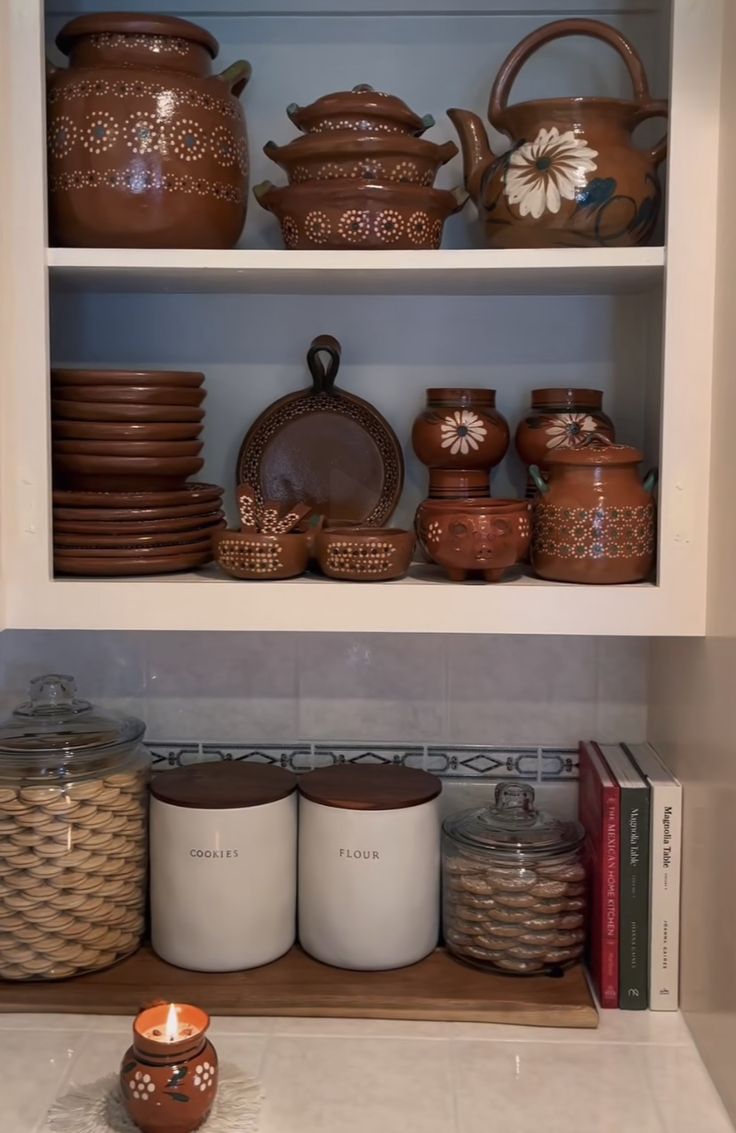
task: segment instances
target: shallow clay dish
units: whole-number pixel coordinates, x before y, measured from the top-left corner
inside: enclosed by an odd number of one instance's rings
[[[210,528],[200,528],[168,533],[159,531],[154,533],[133,534],[122,532],[116,526],[113,532],[102,534],[98,532],[87,534],[76,532],[64,532],[54,527],[54,546],[58,548],[83,548],[87,549],[108,548],[119,549],[140,548],[143,552],[152,547],[165,548],[196,545],[212,538],[214,533],[220,526],[224,526],[224,520],[220,520]]]
[[[110,404],[129,403],[141,405],[176,406],[200,407],[206,396],[206,391],[202,389],[182,387],[147,386],[143,385],[137,386],[73,386],[54,386],[53,395],[57,401],[71,401],[87,404],[106,403]]]
[[[208,537],[186,542],[181,542],[175,545],[147,545],[141,546],[130,543],[115,547],[98,547],[85,544],[72,546],[55,546],[54,554],[71,555],[77,552],[87,558],[116,559],[122,561],[128,558],[142,558],[152,556],[162,558],[186,554],[204,554],[211,551],[212,537]]]
[[[82,551],[78,554],[67,554],[55,551],[54,558],[55,569],[58,573],[89,577],[100,576],[115,576],[154,575],[174,573],[179,571],[195,569],[212,561],[212,551],[197,554],[182,554],[163,557],[152,556],[137,558],[117,559],[89,558]]]
[[[204,383],[204,374],[200,372],[184,371],[159,371],[147,370],[129,371],[125,370],[63,369],[53,368],[51,372],[52,386],[153,386],[198,388]]]
[[[441,145],[419,138],[406,135],[369,134],[346,131],[339,133],[320,133],[297,137],[286,146],[278,146],[270,140],[263,148],[265,154],[285,171],[291,184],[347,178],[373,182],[396,182],[432,186],[439,168],[457,154],[458,150],[452,141]]]
[[[268,181],[254,187],[254,193],[261,206],[274,214],[280,222],[285,246],[291,249],[401,249],[405,250],[438,249],[441,244],[444,222],[452,214],[460,210],[468,198],[464,190],[447,191],[414,185],[390,183],[373,183],[341,180],[310,182],[277,188]]]
[[[298,576],[306,570],[309,554],[309,543],[305,533],[291,532],[281,535],[272,535],[230,530],[216,533],[213,539],[215,559],[224,572],[236,578],[254,580],[279,580]]]
[[[157,441],[67,439],[53,441],[53,450],[55,454],[68,454],[119,457],[150,457],[157,458],[198,456],[203,447],[203,443],[198,441]]]
[[[412,134],[418,135],[436,123],[431,114],[421,117],[414,113],[404,101],[397,97],[374,89],[370,84],[358,84],[349,91],[331,92],[303,108],[292,102],[285,112],[297,128],[306,133],[345,130],[363,131],[376,130],[383,133]]]
[[[387,581],[403,577],[408,572],[416,542],[415,535],[411,532],[396,528],[342,528],[337,530],[321,529],[314,539],[314,552],[322,572],[329,577],[349,581]]]
[[[91,514],[86,509],[103,509],[109,513],[109,509],[123,509],[125,513],[117,518],[128,517],[132,508],[140,514],[150,515],[151,510],[189,508],[195,509],[200,505],[218,506],[224,490],[218,486],[205,483],[191,482],[179,488],[152,492],[130,491],[94,491],[54,489],[52,498],[55,509],[60,508],[85,509],[84,515]],[[159,515],[155,518],[165,518],[170,517]]]
[[[131,535],[145,535],[166,534],[178,532],[204,532],[216,529],[224,523],[223,513],[219,510],[203,515],[184,516],[180,518],[118,521],[100,520],[90,522],[60,519],[54,514],[54,534],[77,534],[82,536]]]
[[[195,475],[205,465],[201,457],[109,457],[97,455],[80,455],[55,453],[53,458],[54,476],[68,487],[104,491],[126,490],[153,491],[182,485],[190,475]]]
[[[204,410],[193,406],[144,404],[67,401],[54,398],[52,402],[53,419],[78,420],[97,422],[111,422],[174,423],[178,422],[197,423],[202,422],[205,414]]]
[[[202,432],[202,423],[178,423],[100,422],[53,420],[52,425],[52,436],[57,440],[148,441],[196,440]]]
[[[321,336],[313,341],[306,357],[314,385],[276,401],[257,418],[244,439],[237,462],[237,484],[251,484],[260,505],[267,499],[290,507],[295,499],[309,506],[313,514],[324,516],[328,522],[338,520],[369,526],[382,526],[394,511],[400,498],[404,475],[403,455],[398,439],[386,420],[367,402],[334,386],[340,360],[340,344],[332,336]],[[327,355],[327,364],[322,364],[322,354]]]

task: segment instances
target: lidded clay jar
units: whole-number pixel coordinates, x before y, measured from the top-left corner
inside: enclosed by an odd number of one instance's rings
[[[230,971],[257,967],[277,959],[291,948],[295,940],[296,916],[297,817],[296,776],[281,768],[262,764],[229,762],[199,764],[158,774],[152,780],[150,833],[152,946],[165,961],[194,971]]]
[[[394,969],[417,962],[432,951],[438,943],[440,902],[440,823],[437,799],[443,786],[437,776],[405,767],[349,764],[316,770],[300,777],[299,874],[299,936],[302,947],[316,959],[337,967],[360,970]]]
[[[415,420],[412,432],[412,444],[418,459],[430,469],[474,469],[489,470],[501,461],[507,450],[509,442],[509,429],[506,420],[495,408],[496,391],[488,388],[427,388],[425,407]]]
[[[614,424],[602,408],[603,391],[584,388],[547,388],[532,390],[530,409],[517,427],[515,445],[520,458],[528,466],[536,463],[544,474],[548,469],[548,457],[560,449],[575,449],[586,443],[594,433],[604,436],[611,441],[615,440]],[[527,495],[536,496],[536,489],[530,478]]]
[[[516,974],[535,974],[559,970],[581,959],[585,936],[585,870],[583,862],[584,828],[576,821],[560,820],[534,807],[534,790],[524,783],[502,783],[496,788],[495,805],[463,811],[446,819],[443,824],[443,931],[448,951],[476,966]]]
[[[55,40],[61,52],[70,58],[67,70],[47,65],[49,217],[52,242],[69,246],[171,248],[233,248],[245,224],[248,192],[248,153],[245,118],[239,99],[251,74],[250,64],[239,60],[217,76],[211,68],[219,49],[216,39],[202,27],[176,17],[111,12],[77,17],[64,26]]]
[[[606,438],[594,436],[594,442],[576,449],[560,449],[548,457],[549,481],[545,482],[539,469],[532,465],[529,471],[540,493],[533,506],[532,564],[539,577],[564,582],[614,584],[641,581],[648,577],[654,562],[656,530],[655,506],[652,494],[657,474],[651,471],[642,483],[637,467],[643,456],[636,448],[606,442]]]
[[[0,978],[11,980],[57,979],[106,968],[138,949],[144,928],[147,789],[150,759],[140,741],[146,728],[142,721],[99,710],[77,697],[74,678],[50,673],[31,682],[30,699],[0,724],[0,826],[3,850],[0,859]]]

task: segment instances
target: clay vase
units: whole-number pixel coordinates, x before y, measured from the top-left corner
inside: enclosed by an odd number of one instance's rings
[[[534,30],[515,47],[502,64],[491,90],[488,117],[493,128],[509,138],[511,146],[499,156],[491,151],[483,121],[471,111],[456,109],[447,111],[461,138],[466,186],[484,220],[487,244],[492,247],[630,246],[645,243],[651,236],[662,200],[657,171],[667,152],[666,135],[652,149],[639,148],[631,135],[644,120],[668,115],[668,102],[651,98],[644,66],[632,43],[613,27],[591,19],[561,19]],[[572,36],[589,36],[611,45],[626,65],[633,87],[633,98],[581,97],[535,99],[508,105],[509,94],[520,69],[539,48],[557,39]]]
[[[496,391],[491,389],[457,388],[427,388],[427,404],[415,420],[412,432],[412,444],[417,458],[430,469],[489,470],[501,461],[509,446],[509,429],[506,420],[495,408]]]
[[[211,64],[218,52],[218,43],[207,31],[188,21],[172,17],[112,13],[79,17],[66,24],[55,41],[70,63],[65,71],[48,65],[48,163],[51,242],[63,245],[96,247],[197,248],[231,248],[237,243],[245,223],[248,194],[248,152],[245,120],[239,100],[251,74],[250,64],[240,60],[218,75],[211,74]]]
[[[182,1037],[172,1041],[166,1040],[166,1023],[169,1004],[160,1004],[140,1012],[133,1023],[133,1043],[124,1056],[120,1072],[121,1093],[128,1116],[143,1133],[191,1133],[202,1125],[209,1115],[218,1088],[218,1060],[214,1047],[206,1037],[210,1017],[199,1008],[187,1005],[176,1005]],[[154,1032],[158,1033],[159,1038],[151,1037]]]
[[[537,465],[546,480],[548,468],[547,457],[560,449],[574,449],[583,445],[593,432],[615,441],[614,423],[602,410],[603,391],[591,389],[548,388],[532,390],[531,407],[517,427],[515,445],[520,458],[528,466]],[[533,480],[529,477],[526,498],[534,498],[538,493]]]
[[[595,438],[592,444],[576,449],[560,449],[549,456],[549,481],[545,482],[535,465],[529,469],[541,494],[533,505],[533,535],[531,559],[534,570],[542,578],[560,582],[614,584],[642,581],[648,577],[654,562],[656,532],[655,509],[652,492],[656,482],[656,472],[650,472],[642,483],[637,468],[643,457],[635,448],[605,442],[605,438]]]
[[[416,517],[416,528],[419,542],[427,557],[442,567],[452,581],[465,581],[469,575],[479,573],[488,582],[498,582],[508,570],[523,560],[528,552],[531,535],[531,503],[521,500],[486,499],[445,500],[426,499],[419,507]]]

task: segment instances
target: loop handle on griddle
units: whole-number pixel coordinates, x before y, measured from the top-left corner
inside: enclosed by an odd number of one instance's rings
[[[307,355],[307,363],[313,382],[313,394],[318,395],[323,393],[329,396],[334,396],[334,386],[340,363],[341,353],[341,345],[337,339],[329,335],[320,335],[315,338],[310,345]],[[322,359],[321,354],[326,354],[328,358],[326,365]]]

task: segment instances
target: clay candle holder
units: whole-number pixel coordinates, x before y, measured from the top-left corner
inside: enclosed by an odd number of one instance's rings
[[[121,1093],[129,1117],[143,1133],[191,1133],[202,1125],[209,1115],[218,1088],[218,1062],[216,1052],[206,1035],[210,1020],[206,1012],[197,1007],[184,1004],[160,1004],[142,1010],[133,1022],[133,1043],[123,1058],[120,1074]]]

